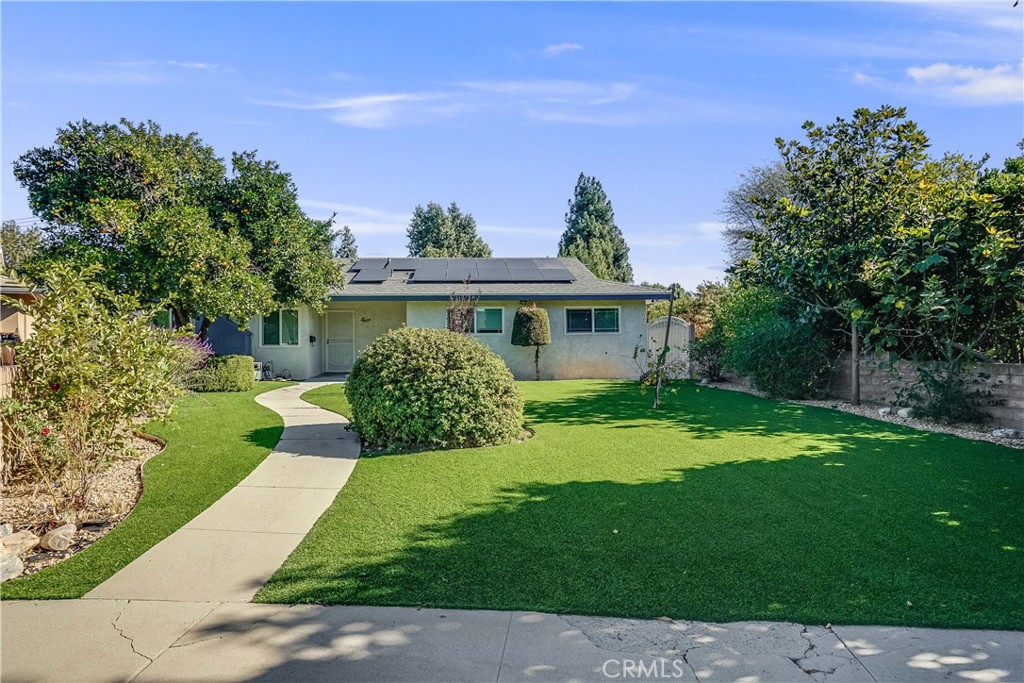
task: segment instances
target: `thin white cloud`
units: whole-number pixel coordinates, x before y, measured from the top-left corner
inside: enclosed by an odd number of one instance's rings
[[[854,83],[905,96],[909,95],[942,100],[950,103],[971,106],[1010,104],[1024,101],[1024,62],[1017,64],[1001,64],[990,67],[982,67],[938,62],[923,66],[910,66],[902,72],[903,78],[895,76],[889,78],[859,71],[854,73],[852,79]]]
[[[561,43],[548,45],[542,50],[545,57],[556,57],[568,52],[584,50],[584,46],[581,44],[573,42],[563,42]]]
[[[292,100],[264,101],[258,103],[269,106],[289,109],[330,111],[329,119],[337,123],[364,128],[385,128],[404,123],[414,122],[423,109],[412,105],[444,99],[446,95],[439,93],[427,93],[406,92],[402,93],[380,93],[341,98],[325,99],[308,98],[292,94]],[[428,110],[432,116],[450,116],[455,111],[450,104],[438,107],[432,107]]]
[[[348,225],[356,236],[399,234],[406,233],[412,213],[400,213],[352,204],[314,199],[299,198],[299,204],[316,217],[327,217],[332,214],[336,214],[336,225]]]
[[[618,81],[606,82],[593,82],[573,80],[559,80],[540,79],[536,80],[488,80],[466,81],[459,84],[463,88],[474,91],[508,96],[536,102],[567,103],[589,106],[609,104],[623,101],[631,97],[637,88],[638,84]]]
[[[983,68],[950,64],[942,62],[922,67],[911,67],[907,69],[907,74],[911,80],[930,89],[937,94],[972,104],[990,104],[1019,102],[1024,100],[1024,62],[1016,65],[1003,64],[988,68]]]
[[[170,67],[212,73],[224,73],[233,71],[232,67],[214,63],[198,61],[164,60],[138,60],[134,61],[123,61],[95,62],[97,66],[113,67],[125,69],[144,69],[158,67]]]

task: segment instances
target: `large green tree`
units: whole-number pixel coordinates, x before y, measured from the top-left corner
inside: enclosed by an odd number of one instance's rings
[[[114,291],[133,295],[144,301],[161,301],[170,306],[179,325],[201,316],[203,334],[211,319],[223,313],[244,324],[251,316],[284,304],[324,305],[329,288],[341,280],[332,259],[330,221],[311,221],[298,209],[294,184],[273,162],[259,162],[252,153],[234,155],[231,176],[213,150],[195,134],[165,134],[155,122],[136,124],[123,119],[120,124],[81,122],[59,129],[53,146],[30,149],[15,162],[15,177],[28,192],[31,209],[41,221],[47,242],[29,269],[41,274],[49,260],[70,260],[82,266],[99,265],[96,277]]]
[[[751,256],[752,237],[763,229],[759,205],[766,200],[776,199],[787,196],[788,179],[786,170],[782,162],[777,162],[751,167],[741,175],[737,184],[727,192],[719,213],[726,225],[722,235],[726,245],[730,262],[735,263]]]
[[[858,109],[850,120],[840,118],[824,127],[808,122],[804,124],[805,141],[776,140],[789,187],[784,195],[759,198],[761,230],[751,233],[751,256],[734,267],[734,272],[758,284],[767,285],[840,322],[850,336],[853,365],[852,403],[859,404],[858,367],[862,332],[880,298],[864,277],[865,267],[884,255],[884,240],[901,220],[917,220],[908,193],[926,159],[927,138],[915,123],[906,119],[905,109],[884,106],[876,110]]]
[[[42,234],[37,225],[29,225],[23,226],[13,220],[3,221],[0,230],[0,249],[3,255],[3,268],[15,271],[21,271],[23,263],[29,260],[42,245]]]
[[[438,204],[431,202],[425,208],[420,205],[416,206],[407,232],[409,257],[488,258],[492,255],[489,247],[478,234],[476,223],[471,214],[462,212],[455,202],[451,203],[447,210]]]
[[[761,230],[752,234],[751,255],[732,269],[745,282],[767,286],[792,298],[823,319],[839,321],[849,335],[855,379],[861,344],[958,363],[966,356],[979,358],[1021,332],[1021,203],[1014,189],[1020,187],[1019,165],[1011,159],[1004,170],[980,173],[981,164],[957,155],[929,158],[927,137],[899,108],[883,107],[877,110],[858,109],[851,120],[839,119],[826,127],[805,123],[806,141],[778,142],[788,179],[785,195],[759,199]],[[859,401],[859,388],[855,380],[851,400]]]
[[[615,222],[612,206],[600,182],[595,178],[581,173],[576,184],[573,198],[569,202],[569,210],[565,216],[566,227],[559,243],[559,255],[575,257],[585,264],[599,278],[623,282],[633,282],[633,272],[629,260],[629,249],[621,232]]]
[[[335,251],[335,257],[341,259],[352,261],[358,259],[358,251],[355,237],[348,225],[344,225],[338,232],[337,241],[338,239],[338,245]]]

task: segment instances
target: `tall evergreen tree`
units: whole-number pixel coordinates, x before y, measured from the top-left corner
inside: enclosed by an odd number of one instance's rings
[[[432,201],[425,209],[417,204],[407,234],[409,239],[408,248],[410,257],[447,257],[488,258],[492,255],[489,247],[477,233],[476,224],[471,214],[461,212],[456,203],[452,202],[447,210]]]
[[[340,259],[351,260],[355,260],[359,257],[355,238],[349,226],[344,225],[338,233],[339,244],[335,252],[335,257]]]
[[[632,282],[633,274],[629,259],[629,249],[619,228],[615,223],[612,206],[599,181],[595,178],[581,173],[576,185],[573,199],[569,201],[569,210],[565,216],[566,228],[559,242],[559,255],[576,257],[587,266],[599,278],[623,282]]]

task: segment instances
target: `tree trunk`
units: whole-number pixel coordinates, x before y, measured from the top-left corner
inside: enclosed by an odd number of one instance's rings
[[[189,317],[186,311],[182,309],[174,308],[172,312],[174,320],[173,322],[176,329],[190,323]]]
[[[539,362],[540,345],[535,345],[535,381],[540,381]]]
[[[199,338],[204,341],[207,339],[208,331],[212,321],[206,316],[203,316],[198,334]]]
[[[850,399],[852,405],[859,406],[861,402],[860,397],[860,344],[859,333],[856,321],[851,319],[851,394]]]

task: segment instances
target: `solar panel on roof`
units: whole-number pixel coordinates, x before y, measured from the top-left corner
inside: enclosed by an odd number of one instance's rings
[[[549,269],[540,271],[544,281],[557,282],[573,282],[575,279],[571,272],[564,268],[560,270]]]
[[[387,280],[391,274],[389,270],[381,269],[361,269],[353,278],[350,282],[357,283],[378,283]]]
[[[351,270],[381,270],[386,268],[389,259],[385,258],[364,258],[358,260],[352,265]]]
[[[509,282],[537,282],[544,281],[544,278],[540,271],[536,269],[510,269],[510,275]]]
[[[411,270],[418,269],[419,265],[422,261],[421,259],[411,258],[391,258],[387,264],[390,269],[395,270]]]
[[[482,282],[505,282],[509,281],[509,271],[503,268],[501,269],[487,268],[489,269],[480,268],[478,271],[477,281]]]
[[[565,270],[565,266],[559,259],[551,258],[545,258],[543,259],[532,259],[533,264],[538,268],[542,270]]]

